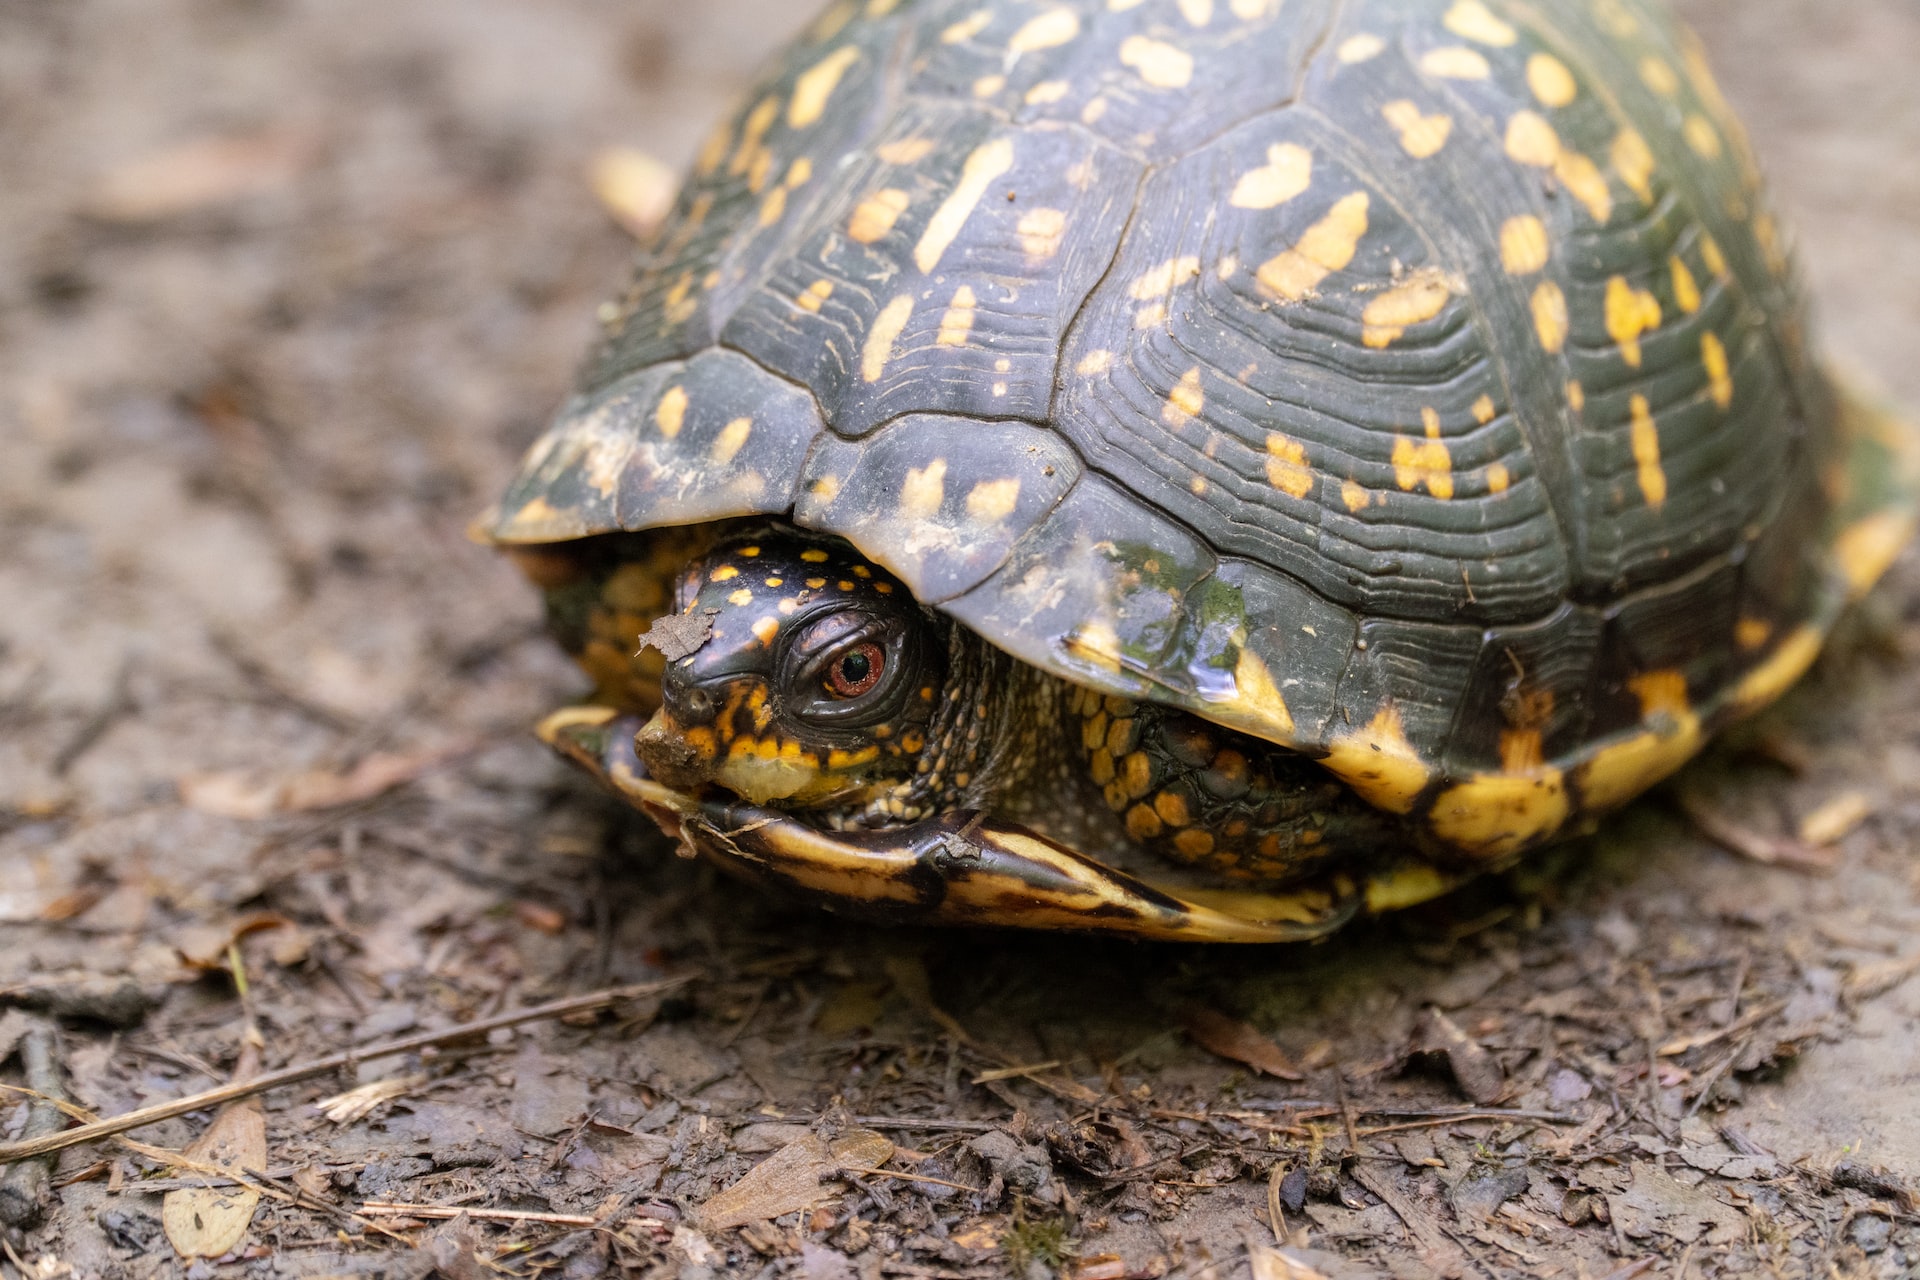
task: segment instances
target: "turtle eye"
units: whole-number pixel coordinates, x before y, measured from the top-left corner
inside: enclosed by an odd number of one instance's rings
[[[886,654],[880,646],[870,641],[864,641],[848,648],[830,660],[826,670],[825,686],[830,694],[841,699],[855,698],[868,692],[879,682],[886,665]]]

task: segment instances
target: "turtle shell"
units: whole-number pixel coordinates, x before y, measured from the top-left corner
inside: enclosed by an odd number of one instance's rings
[[[703,149],[667,227],[647,252],[578,388],[483,528],[499,544],[535,544],[747,516],[774,516],[846,538],[933,604],[1025,661],[1107,693],[1165,702],[1316,757],[1362,796],[1472,859],[1503,859],[1627,799],[1679,766],[1723,722],[1772,700],[1808,666],[1837,610],[1876,578],[1911,530],[1904,428],[1846,399],[1807,353],[1804,303],[1745,141],[1694,43],[1659,6],[1634,0],[1042,0],[841,0],[815,23]]]

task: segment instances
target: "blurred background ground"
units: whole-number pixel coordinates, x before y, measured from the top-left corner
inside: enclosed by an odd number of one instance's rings
[[[1920,574],[1910,561],[1787,707],[1682,781],[1688,805],[1757,849],[1811,821],[1832,873],[1763,865],[1710,842],[1658,798],[1524,876],[1311,948],[1227,951],[871,929],[761,899],[682,861],[535,747],[526,726],[580,683],[540,637],[532,593],[462,536],[562,393],[630,247],[591,196],[585,173],[605,147],[635,145],[678,167],[760,61],[806,14],[785,0],[10,0],[0,12],[0,1080],[19,1084],[36,1047],[51,1048],[76,1103],[105,1114],[211,1087],[235,1072],[250,1015],[268,1068],[616,983],[697,972],[688,985],[600,1018],[526,1026],[457,1052],[376,1062],[265,1096],[265,1174],[303,1207],[269,1198],[223,1256],[189,1262],[163,1227],[164,1159],[106,1143],[65,1151],[46,1186],[15,1172],[32,1215],[1,1230],[0,1276],[451,1275],[1149,1276],[1738,1274],[1907,1276],[1920,1266],[1920,859]],[[1771,168],[1838,354],[1920,405],[1920,10],[1902,0],[1689,0],[1694,20]],[[802,1169],[807,1189],[791,1207],[757,1183],[710,1203],[770,1155]],[[412,1216],[348,1216],[372,1201],[469,1208],[468,1221]],[[209,1126],[201,1113],[135,1135],[177,1151]],[[361,1084],[381,1085],[337,1122],[310,1104]],[[28,1107],[0,1098],[0,1142],[28,1124]]]

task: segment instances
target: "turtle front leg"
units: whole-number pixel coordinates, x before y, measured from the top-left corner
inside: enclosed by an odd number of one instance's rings
[[[1076,688],[1067,705],[1089,776],[1133,840],[1159,856],[1240,881],[1291,882],[1357,856],[1405,843],[1405,834],[1388,818],[1358,799],[1309,760],[1268,743],[1223,728],[1187,712]]]

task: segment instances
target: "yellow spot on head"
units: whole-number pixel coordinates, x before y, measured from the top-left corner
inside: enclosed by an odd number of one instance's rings
[[[1432,319],[1443,311],[1451,297],[1451,287],[1441,272],[1433,269],[1423,269],[1412,274],[1406,281],[1379,294],[1369,301],[1362,314],[1364,344],[1370,348],[1383,349],[1404,334],[1406,327]]]
[[[752,422],[750,418],[742,416],[729,421],[716,436],[711,446],[710,457],[715,464],[724,466],[732,462],[749,438]]]
[[[1167,426],[1177,428],[1185,425],[1201,413],[1204,406],[1204,394],[1201,383],[1201,374],[1198,366],[1194,366],[1186,373],[1169,393],[1162,411],[1162,420]]]
[[[797,77],[787,113],[787,124],[793,128],[806,128],[819,119],[830,97],[845,73],[861,57],[859,47],[849,44],[835,50]]]
[[[1516,163],[1537,167],[1552,167],[1559,158],[1561,145],[1557,133],[1544,117],[1533,111],[1523,110],[1515,114],[1509,121],[1505,135],[1504,145],[1507,156]]]
[[[1730,373],[1727,353],[1718,335],[1712,332],[1702,334],[1701,345],[1702,361],[1708,376],[1710,393],[1716,406],[1723,410],[1728,409],[1732,403],[1734,388]]]
[[[1609,280],[1605,297],[1605,322],[1608,333],[1621,348],[1622,357],[1630,367],[1639,368],[1643,362],[1639,336],[1658,327],[1662,318],[1661,306],[1650,292],[1633,288],[1622,276],[1613,276]]]
[[[771,616],[758,619],[752,626],[752,632],[762,644],[770,644],[779,631],[779,620]]]
[[[764,578],[764,584],[769,587],[773,588],[777,588],[784,585],[784,579],[777,576]]]
[[[1444,79],[1481,80],[1490,77],[1491,69],[1484,55],[1463,46],[1448,46],[1431,50],[1422,56],[1419,62],[1420,69],[1427,74]]]
[[[1006,79],[1003,75],[995,74],[978,78],[973,82],[972,91],[975,97],[985,99],[996,95],[1006,86]]]
[[[873,243],[885,237],[891,230],[899,216],[908,206],[910,198],[906,191],[894,188],[883,189],[864,199],[857,205],[849,220],[848,234],[851,239],[863,244]]]
[[[1312,490],[1314,483],[1313,473],[1308,466],[1304,445],[1282,434],[1270,432],[1266,438],[1266,475],[1271,485],[1297,499],[1304,499]]]
[[[711,573],[710,580],[714,582],[722,582],[730,580],[739,574],[737,568],[731,565],[724,565],[717,568]]]
[[[761,553],[761,548],[757,545],[752,545],[741,548],[739,554],[746,558],[757,558]]]
[[[1000,138],[978,146],[964,162],[961,176],[955,187],[930,220],[915,250],[915,262],[922,273],[930,274],[985,194],[987,187],[1012,167],[1014,153],[1012,140]]]
[[[1034,85],[1026,94],[1024,100],[1027,105],[1048,105],[1064,99],[1072,89],[1068,80],[1048,80]]]
[[[802,551],[801,560],[808,563],[823,563],[829,558],[827,552],[822,549],[814,548]]]
[[[1577,83],[1565,64],[1552,55],[1544,52],[1534,54],[1529,58],[1526,71],[1529,87],[1538,101],[1550,108],[1565,107],[1574,101],[1578,92]]]
[[[861,370],[863,379],[868,382],[879,381],[891,356],[893,347],[904,328],[913,308],[912,294],[903,293],[891,300],[875,318],[863,345]]]
[[[1638,483],[1647,504],[1656,509],[1662,505],[1667,495],[1667,480],[1661,464],[1659,435],[1645,395],[1635,394],[1630,399],[1630,444],[1637,468]]]
[[[1407,739],[1398,709],[1390,704],[1382,708],[1366,725],[1334,741],[1322,763],[1360,796],[1381,809],[1403,814],[1410,811],[1432,773]]]
[[[655,422],[662,435],[669,439],[675,438],[682,428],[688,403],[688,396],[683,386],[674,386],[663,394],[655,411]]]
[[[1349,265],[1368,226],[1369,195],[1358,191],[1340,199],[1323,219],[1308,227],[1297,244],[1259,266],[1255,276],[1262,287],[1290,301],[1298,301],[1317,288],[1329,273]]]
[[[1336,56],[1341,63],[1350,65],[1365,62],[1375,57],[1385,49],[1385,41],[1379,36],[1368,33],[1360,33],[1347,38],[1336,49]]]
[[[909,470],[902,486],[899,513],[906,519],[922,519],[937,514],[944,500],[944,482],[947,466],[945,458],[935,458],[926,467]]]
[[[1080,34],[1080,20],[1073,10],[1063,6],[1051,9],[1029,20],[1016,31],[1009,42],[1009,51],[1015,54],[1029,53],[1066,44]]]
[[[1670,258],[1670,271],[1673,291],[1676,303],[1684,313],[1693,314],[1699,310],[1702,300],[1696,280],[1688,266],[1681,257],[1675,255]]]
[[[1382,114],[1390,126],[1398,131],[1401,146],[1409,155],[1417,159],[1429,158],[1444,147],[1452,128],[1452,119],[1443,112],[1424,116],[1417,105],[1409,100],[1402,99],[1389,102],[1382,107]]]
[[[864,565],[855,565],[852,569],[852,573],[856,578],[865,579],[871,579],[871,571]]]
[[[1305,148],[1291,142],[1271,145],[1267,151],[1267,164],[1239,176],[1229,200],[1233,207],[1251,209],[1273,208],[1294,198],[1306,190],[1311,182],[1312,154]]]
[[[1534,215],[1521,215],[1507,220],[1501,228],[1500,239],[1503,270],[1512,275],[1530,274],[1544,268],[1549,258],[1550,246],[1547,229],[1542,221]]]
[[[1017,233],[1024,253],[1030,262],[1043,262],[1055,256],[1061,244],[1065,227],[1065,215],[1063,211],[1051,208],[1037,208],[1024,213],[1017,224]]]
[[[1636,130],[1626,129],[1617,136],[1611,150],[1610,161],[1613,171],[1628,188],[1644,203],[1650,203],[1653,198],[1651,180],[1656,162],[1644,138]]]
[[[1178,9],[1191,26],[1204,27],[1210,23],[1213,12],[1213,0],[1177,0]]]
[[[943,316],[937,339],[937,345],[948,347],[965,346],[973,324],[976,299],[973,289],[963,284],[956,291],[949,307]]]
[[[1513,26],[1493,14],[1481,0],[1458,0],[1443,18],[1443,25],[1455,35],[1494,47],[1508,47],[1516,41],[1518,35]]]
[[[1172,44],[1139,35],[1126,37],[1119,49],[1119,59],[1122,64],[1135,70],[1149,86],[1168,89],[1185,87],[1191,80],[1194,66],[1192,56]]]
[[[737,607],[742,607],[750,603],[753,598],[753,592],[748,588],[743,587],[732,592],[728,597],[729,603]]]
[[[969,493],[966,502],[966,509],[971,519],[984,524],[991,524],[1003,520],[1015,510],[1022,481],[1017,477],[978,482]]]
[[[1531,297],[1531,308],[1536,334],[1543,350],[1551,354],[1558,354],[1565,345],[1569,323],[1569,312],[1564,292],[1556,282],[1549,280],[1537,285]]]

